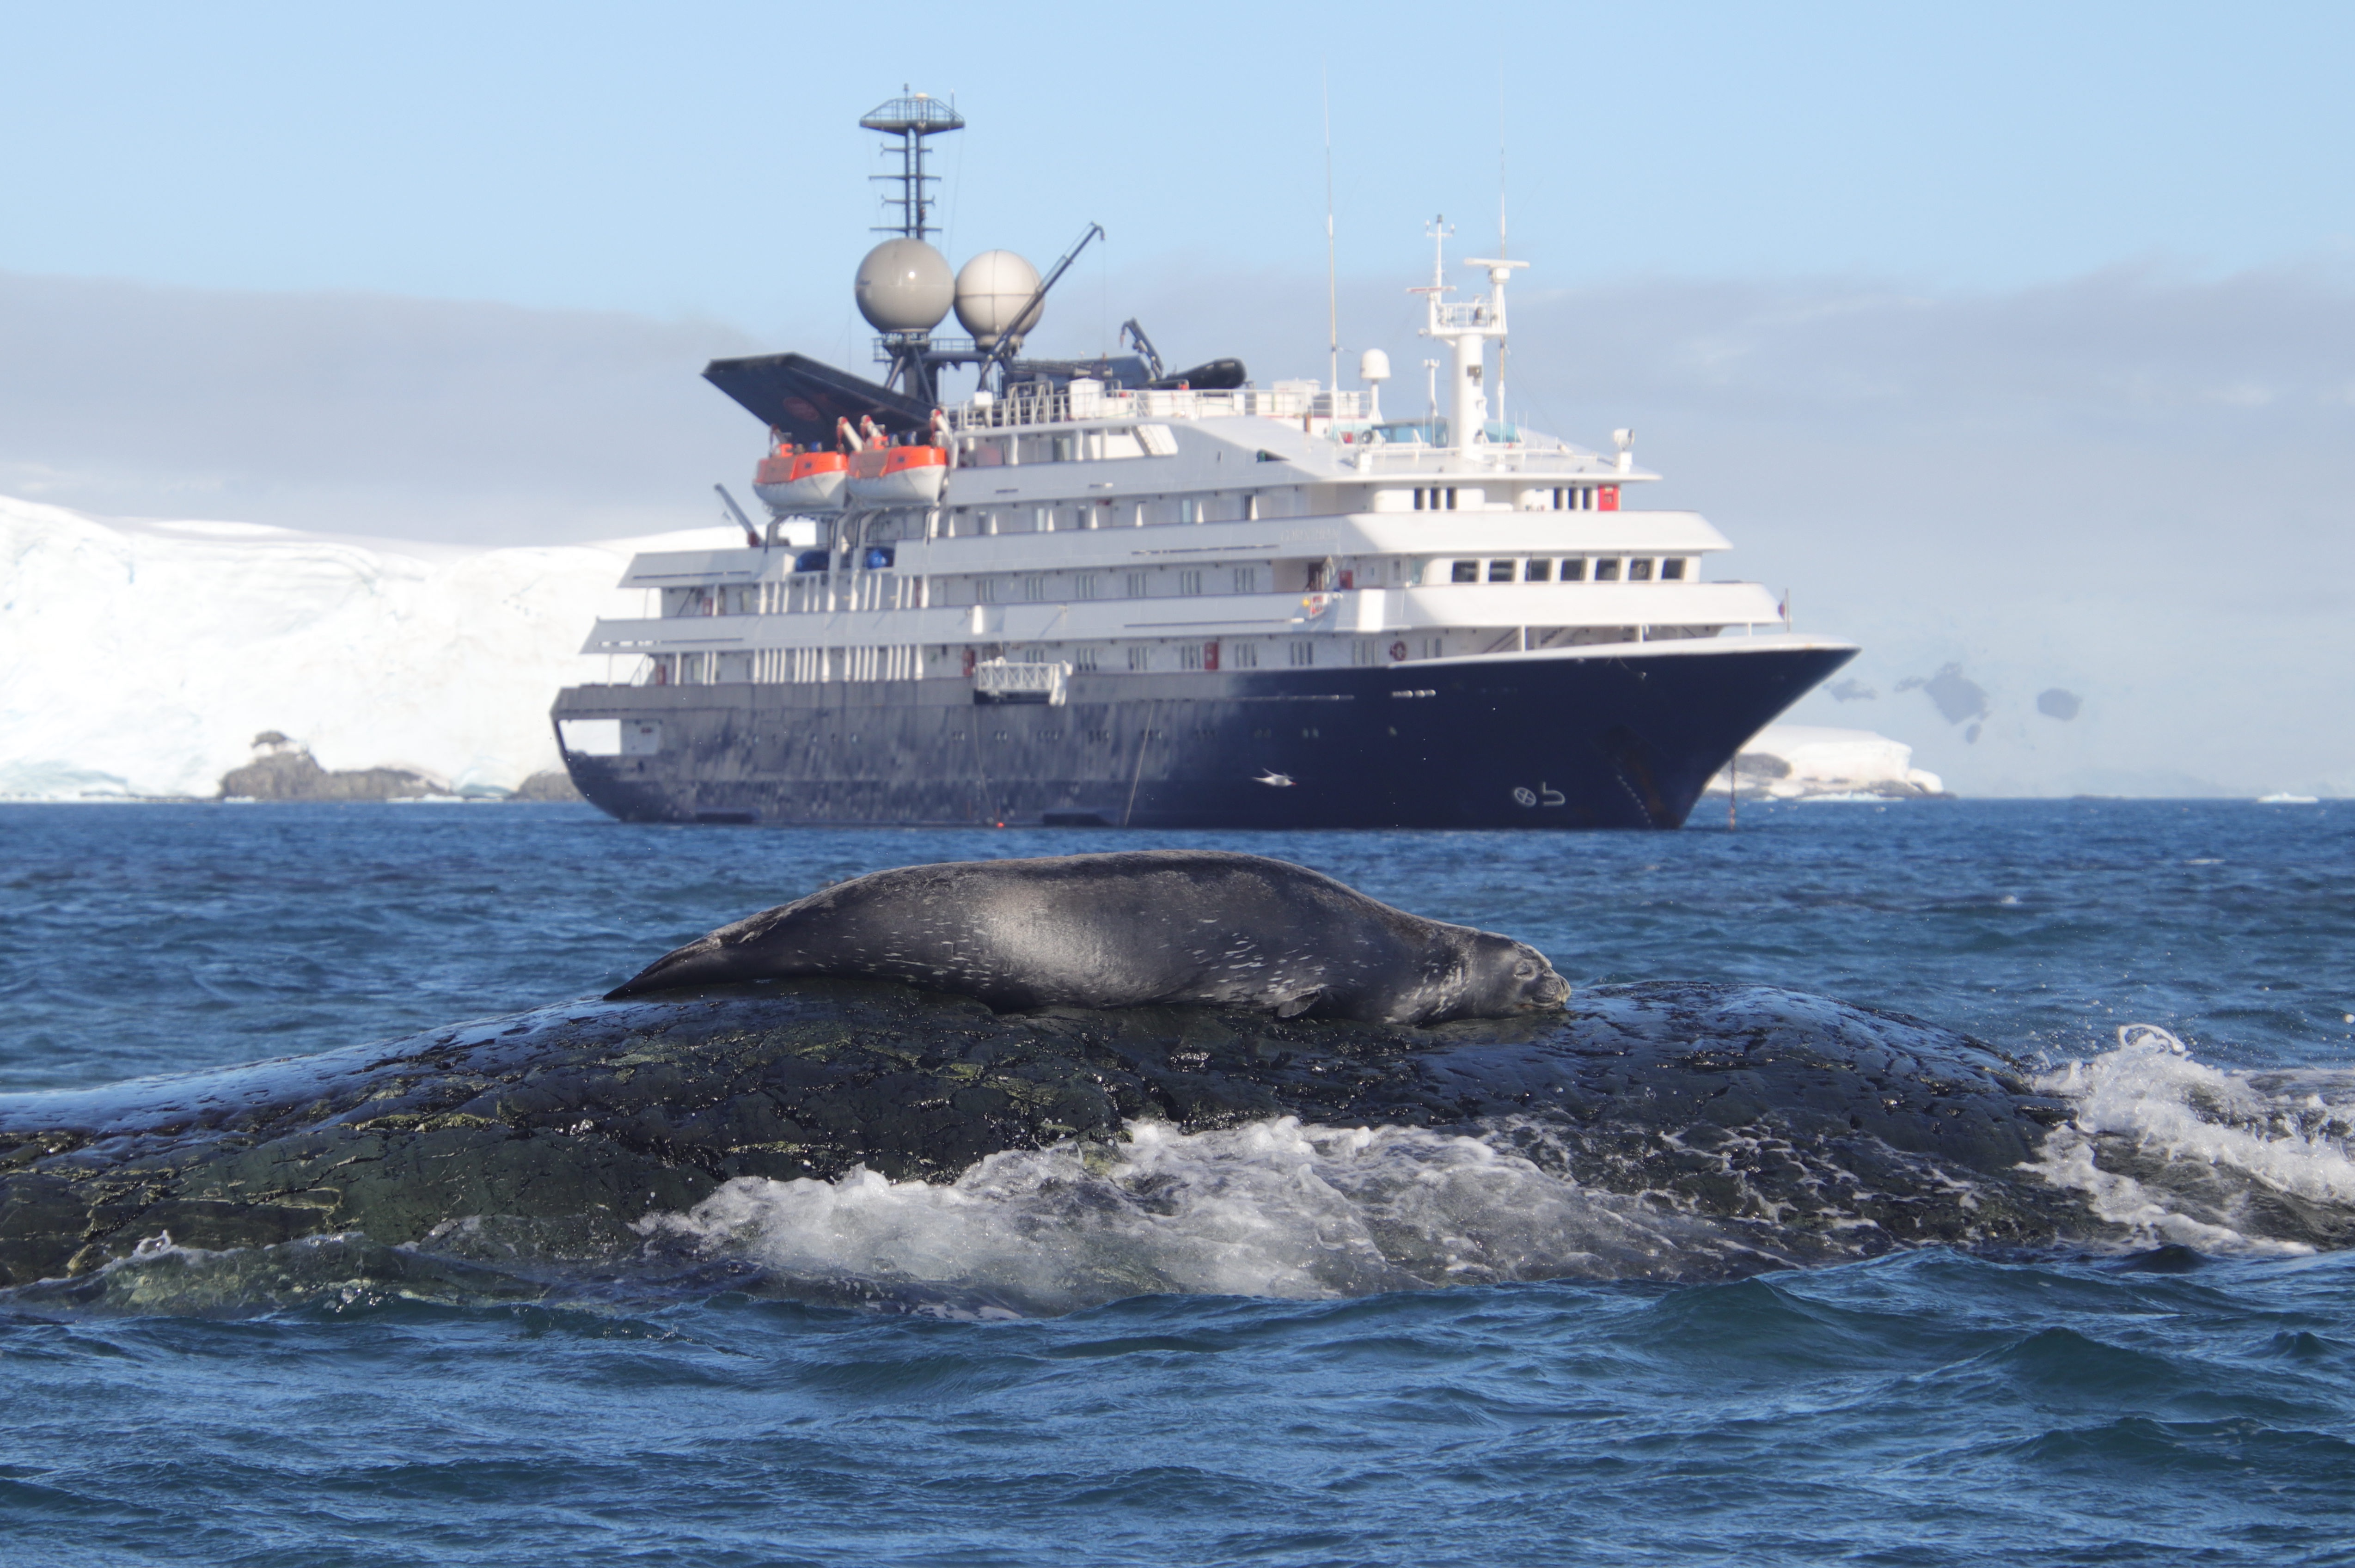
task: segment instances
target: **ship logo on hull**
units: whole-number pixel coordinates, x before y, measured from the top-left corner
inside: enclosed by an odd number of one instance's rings
[[[1514,802],[1525,808],[1533,808],[1541,805],[1548,807],[1561,806],[1567,803],[1563,793],[1551,789],[1542,779],[1535,791],[1524,786],[1517,786],[1510,792]]]

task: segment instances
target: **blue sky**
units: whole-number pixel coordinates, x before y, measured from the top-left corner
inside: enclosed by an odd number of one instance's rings
[[[0,100],[0,271],[260,290],[347,290],[713,319],[769,334],[833,315],[873,213],[858,173],[875,165],[857,117],[903,83],[957,99],[972,127],[944,141],[953,259],[1001,243],[1049,260],[1090,219],[1106,225],[1113,272],[1156,262],[1322,272],[1320,72],[1329,78],[1345,272],[1402,280],[1422,265],[1421,221],[1443,210],[1485,250],[1494,230],[1502,141],[1516,251],[1540,260],[1531,283],[1570,286],[1636,275],[1861,277],[1929,288],[2010,288],[2152,258],[2198,272],[2349,252],[2355,123],[2355,6],[2144,4],[1270,5],[433,5],[9,7],[9,90]]]

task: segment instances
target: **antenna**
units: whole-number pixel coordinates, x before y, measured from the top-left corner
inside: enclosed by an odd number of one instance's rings
[[[1426,235],[1434,240],[1434,261],[1433,283],[1427,288],[1409,289],[1410,293],[1428,293],[1435,296],[1454,290],[1444,282],[1444,251],[1445,240],[1456,231],[1444,221],[1444,214],[1436,217],[1426,225]]]
[[[1498,258],[1509,256],[1507,241],[1507,153],[1506,106],[1503,87],[1503,69],[1500,62],[1498,101],[1499,122],[1499,213],[1498,220],[1499,237]]]
[[[1499,156],[1498,259],[1508,258],[1507,208],[1508,171],[1507,157],[1508,144],[1503,67],[1500,60],[1498,73]],[[1501,435],[1508,430],[1505,397],[1509,351],[1509,338],[1499,338],[1494,416]]]
[[[926,136],[962,129],[965,123],[954,108],[927,94],[913,94],[903,85],[903,96],[881,105],[859,121],[861,127],[900,137],[900,173],[870,176],[875,181],[900,181],[900,195],[884,200],[900,208],[900,223],[879,227],[876,231],[922,240],[937,229],[930,222],[928,185],[937,183],[937,177],[925,173]]]
[[[1334,212],[1333,157],[1329,102],[1329,68],[1320,61],[1320,84],[1322,91],[1326,187],[1328,274],[1328,332],[1329,363],[1328,389],[1338,392],[1337,291]]]

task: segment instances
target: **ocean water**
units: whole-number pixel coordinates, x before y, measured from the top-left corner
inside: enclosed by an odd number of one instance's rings
[[[338,1281],[334,1242],[280,1259],[156,1257],[137,1311],[0,1296],[0,1563],[2051,1563],[2355,1562],[2355,1253],[2314,1253],[2174,1214],[2143,1192],[2103,1194],[2143,1241],[2099,1253],[1976,1257],[1934,1250],[1728,1283],[1680,1284],[1612,1265],[1614,1238],[1656,1221],[1535,1173],[1477,1138],[1269,1122],[1206,1135],[1141,1125],[1115,1164],[1054,1150],[1002,1157],[950,1189],[881,1180],[761,1185],[647,1225],[712,1260],[667,1285],[426,1298]],[[1418,912],[1502,930],[1537,944],[1576,985],[1668,976],[1757,980],[1923,1016],[2040,1062],[2083,1124],[2211,1162],[2247,1188],[2355,1207],[2355,807],[2094,801],[1744,805],[1738,833],[1708,817],[1680,835],[1229,835],[649,828],[569,806],[0,807],[0,1093],[64,1087],[325,1049],[602,990],[679,940],[842,875],[922,860],[1209,842],[1298,859]],[[2051,1169],[2073,1180],[2064,1128]]]

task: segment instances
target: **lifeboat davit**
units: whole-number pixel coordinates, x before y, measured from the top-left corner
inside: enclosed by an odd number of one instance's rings
[[[864,504],[882,506],[932,505],[939,501],[949,469],[949,453],[941,447],[924,444],[868,449],[849,454],[848,492],[853,498]]]
[[[762,503],[779,513],[838,509],[848,472],[848,459],[837,452],[813,452],[797,454],[782,453],[762,460],[756,470],[753,490]]]

